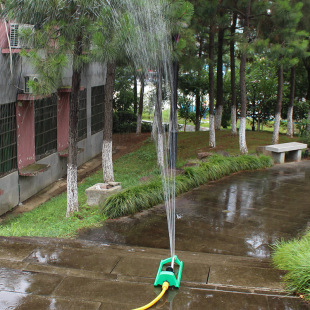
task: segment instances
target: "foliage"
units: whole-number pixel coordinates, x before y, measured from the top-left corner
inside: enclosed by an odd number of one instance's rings
[[[113,132],[116,133],[127,133],[134,132],[136,131],[137,121],[137,115],[133,113],[135,112],[129,111],[119,111],[113,113]],[[151,132],[152,127],[151,124],[146,123],[142,123],[142,132]]]
[[[134,100],[134,95],[132,86],[134,82],[134,75],[133,68],[129,66],[118,66],[116,70],[116,74],[115,83],[113,103],[114,110],[119,111],[127,111],[132,107]]]
[[[272,166],[272,161],[270,157],[262,156],[258,157],[245,155],[238,157],[226,157],[218,155],[215,155],[210,158],[208,162],[200,164],[200,167],[189,167],[184,169],[184,174],[182,175],[176,176],[175,182],[176,186],[176,196],[190,189],[203,184],[211,180],[215,180],[235,172],[239,171],[260,169]],[[122,216],[129,215],[151,207],[164,201],[164,194],[161,179],[157,179],[145,184],[135,186],[109,197],[104,203],[102,207],[102,212],[109,218],[116,218]]]
[[[286,289],[291,293],[295,293],[302,294],[306,300],[310,300],[310,268],[309,264],[310,250],[310,231],[306,235],[299,239],[295,239],[287,242],[283,241],[277,243],[274,247],[274,252],[272,256],[274,266],[279,269],[287,272],[283,278],[286,283]]]
[[[184,119],[185,123],[185,126],[188,121],[193,121],[191,122],[195,123],[195,113],[193,112],[193,108],[194,104],[191,98],[183,95],[178,97],[178,113],[179,117]]]
[[[301,138],[301,141],[305,143],[309,146],[310,146],[310,133],[308,129],[308,128],[310,125],[310,121],[307,119],[302,119],[302,120],[298,122],[296,126],[298,131],[299,131],[298,133]]]

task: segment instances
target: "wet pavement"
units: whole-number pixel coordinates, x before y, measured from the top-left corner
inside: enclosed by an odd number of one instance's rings
[[[186,309],[238,310],[243,309],[310,309],[309,305],[296,297],[287,295],[283,290],[282,278],[284,273],[272,268],[269,257],[270,251],[269,245],[281,238],[290,238],[296,236],[307,227],[310,214],[307,208],[309,193],[310,161],[297,164],[278,165],[266,171],[237,174],[206,186],[201,187],[177,199],[177,255],[185,263],[180,290],[170,290],[154,308],[179,310]],[[45,238],[12,238],[0,237],[0,309],[74,309],[123,310],[136,308],[148,303],[159,293],[160,289],[152,287],[160,260],[169,257],[166,220],[162,205],[143,212],[134,216],[106,222],[102,228],[85,231],[78,240],[49,239]]]
[[[40,238],[10,238],[0,237],[0,309],[29,309],[33,310],[50,309],[70,309],[74,310],[133,309],[148,303],[160,293],[160,288],[153,288],[153,282],[160,260],[170,255],[167,250],[160,249],[99,244],[94,242],[77,240],[60,240]],[[296,297],[288,296],[284,293],[280,282],[281,274],[271,268],[269,262],[265,259],[225,255],[187,252],[179,251],[178,255],[184,263],[184,268],[180,290],[170,290],[155,307],[155,309],[210,309],[214,310],[237,309],[309,309],[308,305]]]
[[[282,165],[277,165],[270,169],[261,171],[240,173],[198,188],[176,199],[176,249],[186,251],[269,258],[271,250],[270,245],[281,239],[290,239],[305,231],[310,221],[310,210],[309,206],[310,196],[310,161],[305,161],[298,163],[290,163]],[[88,230],[80,234],[79,239],[136,246],[144,246],[156,248],[168,248],[169,244],[166,217],[163,206],[159,206],[133,216],[115,220],[106,221],[102,227]]]

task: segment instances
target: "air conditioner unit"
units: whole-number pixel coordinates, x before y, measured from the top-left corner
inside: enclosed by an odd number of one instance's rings
[[[30,81],[39,82],[39,76],[37,75],[28,75],[30,76],[25,76],[24,79],[25,85],[24,89],[24,93],[28,93],[29,94],[33,93],[32,87],[28,85],[29,80]]]
[[[25,24],[11,23],[10,26],[10,44],[11,48],[25,48],[26,46],[25,42],[24,42],[20,36],[19,31],[22,29],[29,28],[33,28],[33,26],[31,25]]]

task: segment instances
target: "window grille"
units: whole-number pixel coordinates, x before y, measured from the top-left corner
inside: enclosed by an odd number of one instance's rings
[[[17,166],[17,153],[16,130],[16,103],[10,103],[8,104],[0,105],[0,177],[12,171],[16,170]]]
[[[78,139],[81,140],[85,138],[86,138],[87,134],[87,89],[84,89],[84,90],[80,92],[79,109],[78,131]]]
[[[103,130],[104,118],[104,86],[102,85],[103,86],[92,87],[91,92],[91,130],[92,134],[93,134],[99,131]]]
[[[51,97],[38,100],[35,101],[35,148],[36,160],[44,157],[56,151],[57,147],[57,98],[54,93]]]
[[[10,24],[10,44],[12,48],[16,48],[20,47],[18,32],[19,28],[19,24]]]

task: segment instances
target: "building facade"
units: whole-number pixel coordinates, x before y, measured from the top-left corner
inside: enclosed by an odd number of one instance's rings
[[[21,47],[18,39],[15,24],[0,22],[0,156],[0,215],[5,213],[57,180],[66,175],[68,150],[69,106],[71,87],[71,71],[68,67],[64,72],[61,86],[54,93],[44,97],[34,96],[28,86],[27,81],[40,78],[26,59],[20,56]],[[101,152],[103,135],[104,86],[106,78],[106,69],[101,63],[90,63],[84,67],[83,71],[80,95],[78,132],[79,138],[78,146],[79,150],[78,159],[79,165],[89,160]]]

